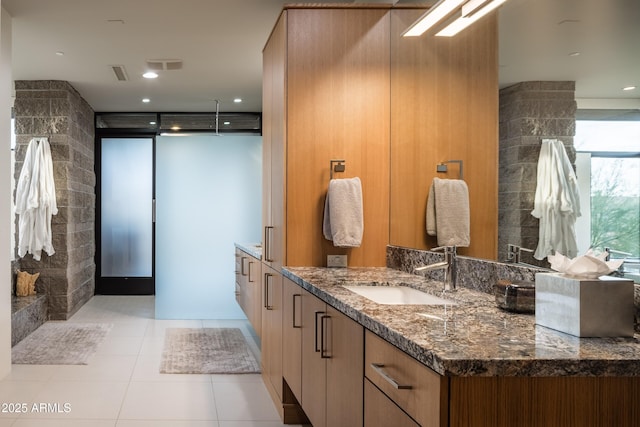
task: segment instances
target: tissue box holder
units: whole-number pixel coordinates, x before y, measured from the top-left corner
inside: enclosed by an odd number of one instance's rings
[[[538,273],[535,278],[536,296],[535,304],[536,324],[576,336],[581,337],[632,337],[634,333],[634,286],[631,280],[605,276],[598,279],[581,279],[564,275],[560,273]]]

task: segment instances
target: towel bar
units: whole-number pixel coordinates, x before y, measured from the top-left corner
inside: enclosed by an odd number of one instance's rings
[[[463,161],[461,160],[448,160],[438,164],[436,168],[436,172],[443,173],[447,173],[448,169],[447,163],[458,163],[459,165],[459,179],[463,180]]]

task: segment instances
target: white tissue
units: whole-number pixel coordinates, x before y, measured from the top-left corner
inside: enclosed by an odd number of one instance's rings
[[[595,279],[603,275],[606,275],[618,269],[625,260],[605,261],[607,255],[605,251],[599,255],[594,255],[592,250],[588,250],[585,255],[571,259],[566,257],[560,253],[556,251],[555,255],[549,255],[547,258],[550,263],[553,270],[578,278],[591,279]]]

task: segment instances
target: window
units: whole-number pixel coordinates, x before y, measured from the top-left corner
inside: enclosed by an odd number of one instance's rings
[[[640,256],[640,118],[631,121],[627,114],[624,120],[603,119],[599,120],[577,120],[574,143],[577,153],[578,177],[581,187],[585,189],[581,193],[583,224],[588,224],[589,234],[588,246],[599,252],[609,247],[612,258],[625,258],[627,269],[633,268],[637,269]],[[581,252],[588,248],[581,247]]]

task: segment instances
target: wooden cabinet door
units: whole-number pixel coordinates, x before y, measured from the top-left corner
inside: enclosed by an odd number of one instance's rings
[[[248,280],[247,282],[248,274],[249,257],[244,251],[239,251],[238,255],[239,259],[239,271],[235,278],[237,278],[236,285],[236,299],[241,308],[247,317],[249,317],[248,302],[249,302],[248,293]]]
[[[316,297],[306,291],[302,290],[302,387],[301,406],[314,427],[323,427],[327,425],[326,420],[326,360],[323,356],[325,350],[327,317],[326,304]]]
[[[285,176],[286,172],[285,165],[286,130],[285,117],[285,93],[286,37],[286,13],[284,13],[276,25],[263,52],[263,229],[263,258],[264,262],[278,270],[284,265],[285,259],[284,236]]]
[[[262,282],[261,278],[262,266],[261,262],[257,258],[250,257],[248,263],[247,286],[247,316],[258,337],[261,337],[262,313]]]
[[[302,346],[302,288],[289,279],[283,278],[283,317],[282,321],[283,339],[283,376],[298,401],[302,399],[302,356],[301,352]]]
[[[263,290],[262,295],[262,325],[263,329],[262,350],[262,363],[263,377],[265,381],[265,385],[275,393],[281,402],[282,396],[282,275],[269,267],[264,266],[264,270],[262,276],[262,286]]]
[[[369,381],[365,379],[364,384],[365,411],[364,416],[364,427],[420,427],[392,401]]]
[[[363,387],[364,371],[363,367],[364,359],[364,328],[332,307],[327,304],[326,309],[328,318],[325,319],[326,339],[326,349],[325,353],[327,368],[327,397],[326,408],[327,426],[338,427],[354,427],[363,425]]]
[[[424,365],[368,330],[365,335],[365,376],[370,381],[423,427],[439,427],[448,426],[448,397],[447,380]]]

